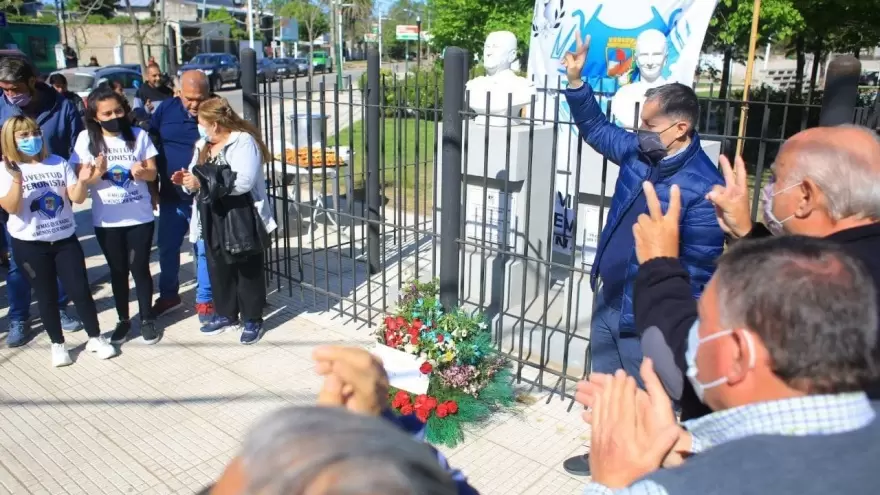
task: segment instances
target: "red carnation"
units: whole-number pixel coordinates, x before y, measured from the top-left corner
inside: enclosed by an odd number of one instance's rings
[[[423,324],[421,320],[419,319],[414,319],[411,325],[411,328],[417,332],[419,332],[420,331]]]
[[[417,395],[414,401],[415,407],[419,408],[420,407],[425,404],[428,399],[428,397],[426,394]]]
[[[420,368],[420,372],[423,374],[430,374],[433,368],[429,361],[428,363],[427,361],[422,364]]]
[[[391,405],[395,408],[399,408],[405,405],[410,405],[410,397],[408,393],[404,391],[398,391],[394,398]]]
[[[396,318],[396,322],[397,328],[404,328],[406,325],[406,321],[403,317],[399,316]]]
[[[404,404],[400,409],[400,413],[404,415],[411,415],[413,412],[413,406],[409,404]]]
[[[458,410],[458,405],[455,401],[451,400],[444,403],[449,414],[456,414]]]
[[[444,340],[444,335],[438,333],[436,336],[436,340],[438,343],[442,343]]]
[[[397,330],[397,327],[395,319],[389,316],[385,318],[384,322],[387,329],[392,330],[392,331]]]
[[[426,409],[420,409],[416,410],[416,415],[419,420],[423,423],[425,423],[428,421],[430,414],[430,410]]]
[[[419,340],[418,335],[411,335],[410,338],[410,343],[414,345],[418,345],[419,344]]]
[[[436,410],[436,414],[438,418],[442,418],[446,417],[449,413],[447,405],[447,403],[442,403],[437,406]]]

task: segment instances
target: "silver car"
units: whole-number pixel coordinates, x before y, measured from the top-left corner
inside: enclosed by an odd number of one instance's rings
[[[68,85],[68,90],[78,95],[85,101],[91,92],[103,83],[120,82],[130,103],[134,103],[135,96],[138,87],[143,84],[143,78],[139,73],[132,70],[120,67],[79,67],[58,70],[52,74],[61,74],[66,78]]]

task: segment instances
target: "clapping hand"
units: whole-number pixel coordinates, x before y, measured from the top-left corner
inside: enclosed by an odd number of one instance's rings
[[[725,180],[725,186],[716,185],[705,197],[714,204],[717,219],[720,226],[724,232],[738,238],[748,235],[752,228],[752,223],[749,202],[748,178],[744,161],[740,156],[735,157],[734,167],[732,168],[729,160],[723,154],[719,160],[721,169]]]
[[[144,165],[144,163],[139,161],[131,165],[130,171],[134,179],[139,180],[143,180],[147,172],[146,168]]]
[[[177,171],[176,171],[172,174],[170,179],[172,183],[176,185],[181,186],[183,185],[184,177],[184,172],[183,170],[179,170]]]
[[[78,181],[82,182],[86,184],[91,184],[95,182],[100,178],[100,174],[98,168],[94,164],[90,164],[82,163],[77,172]]]
[[[385,409],[388,399],[389,384],[387,375],[381,361],[363,348],[337,346],[320,346],[312,354],[316,362],[318,374],[324,376],[325,381],[318,397],[318,404],[322,406],[335,407],[344,407],[350,411],[356,413],[377,416]]]
[[[97,169],[98,173],[98,177],[102,176],[107,170],[107,161],[105,155],[102,153],[96,157],[94,163],[93,161],[93,166]]]
[[[633,226],[633,233],[635,241],[636,252],[639,263],[644,263],[652,259],[664,257],[678,258],[679,253],[679,224],[681,213],[681,196],[679,186],[671,185],[669,205],[666,213],[664,215],[658,196],[651,182],[643,182],[643,190],[645,195],[649,213],[640,215],[637,222]]]
[[[14,181],[21,182],[22,180],[22,172],[18,164],[12,161],[2,157],[4,159],[6,168],[9,173],[12,177]]]
[[[197,177],[189,172],[183,172],[182,179],[182,184],[187,190],[191,191],[195,191],[200,189],[200,183]]]
[[[647,374],[657,381],[650,385],[652,392],[644,392],[639,390],[634,379],[620,370],[614,376],[604,379],[605,384],[588,394],[592,397],[590,467],[593,480],[613,490],[626,487],[660,467],[680,438],[683,430],[676,424],[672,411],[671,404],[653,370],[650,360],[646,359],[642,368],[647,387],[650,380]]]
[[[585,64],[590,45],[591,37],[588,35],[584,41],[579,30],[575,29],[576,39],[576,48],[574,52],[566,52],[562,60],[562,65],[566,68],[566,72],[569,83],[569,87],[576,89],[580,87],[583,83],[581,78],[583,69]]]

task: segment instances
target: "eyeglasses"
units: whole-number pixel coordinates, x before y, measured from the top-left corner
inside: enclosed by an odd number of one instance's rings
[[[38,129],[39,130],[27,131],[19,131],[14,133],[14,137],[17,139],[22,139],[32,137],[42,137],[42,131]]]

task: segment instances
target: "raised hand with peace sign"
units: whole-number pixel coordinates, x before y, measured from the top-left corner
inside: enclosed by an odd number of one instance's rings
[[[723,154],[719,160],[721,169],[725,180],[725,186],[716,185],[705,197],[714,204],[718,223],[724,232],[738,238],[748,235],[752,228],[752,223],[749,202],[748,178],[744,161],[740,156],[735,157],[734,167],[732,168],[729,160]]]
[[[576,48],[574,52],[567,52],[562,59],[562,64],[566,69],[567,76],[569,84],[569,88],[576,89],[583,85],[582,77],[582,73],[586,60],[590,44],[590,38],[589,34],[584,41],[579,30],[576,30]]]
[[[637,259],[642,264],[652,259],[664,257],[679,257],[679,224],[681,213],[681,199],[680,188],[676,185],[672,185],[670,189],[670,197],[667,212],[663,213],[660,201],[652,183],[645,181],[642,186],[646,199],[649,213],[640,215],[637,222],[633,226]]]

